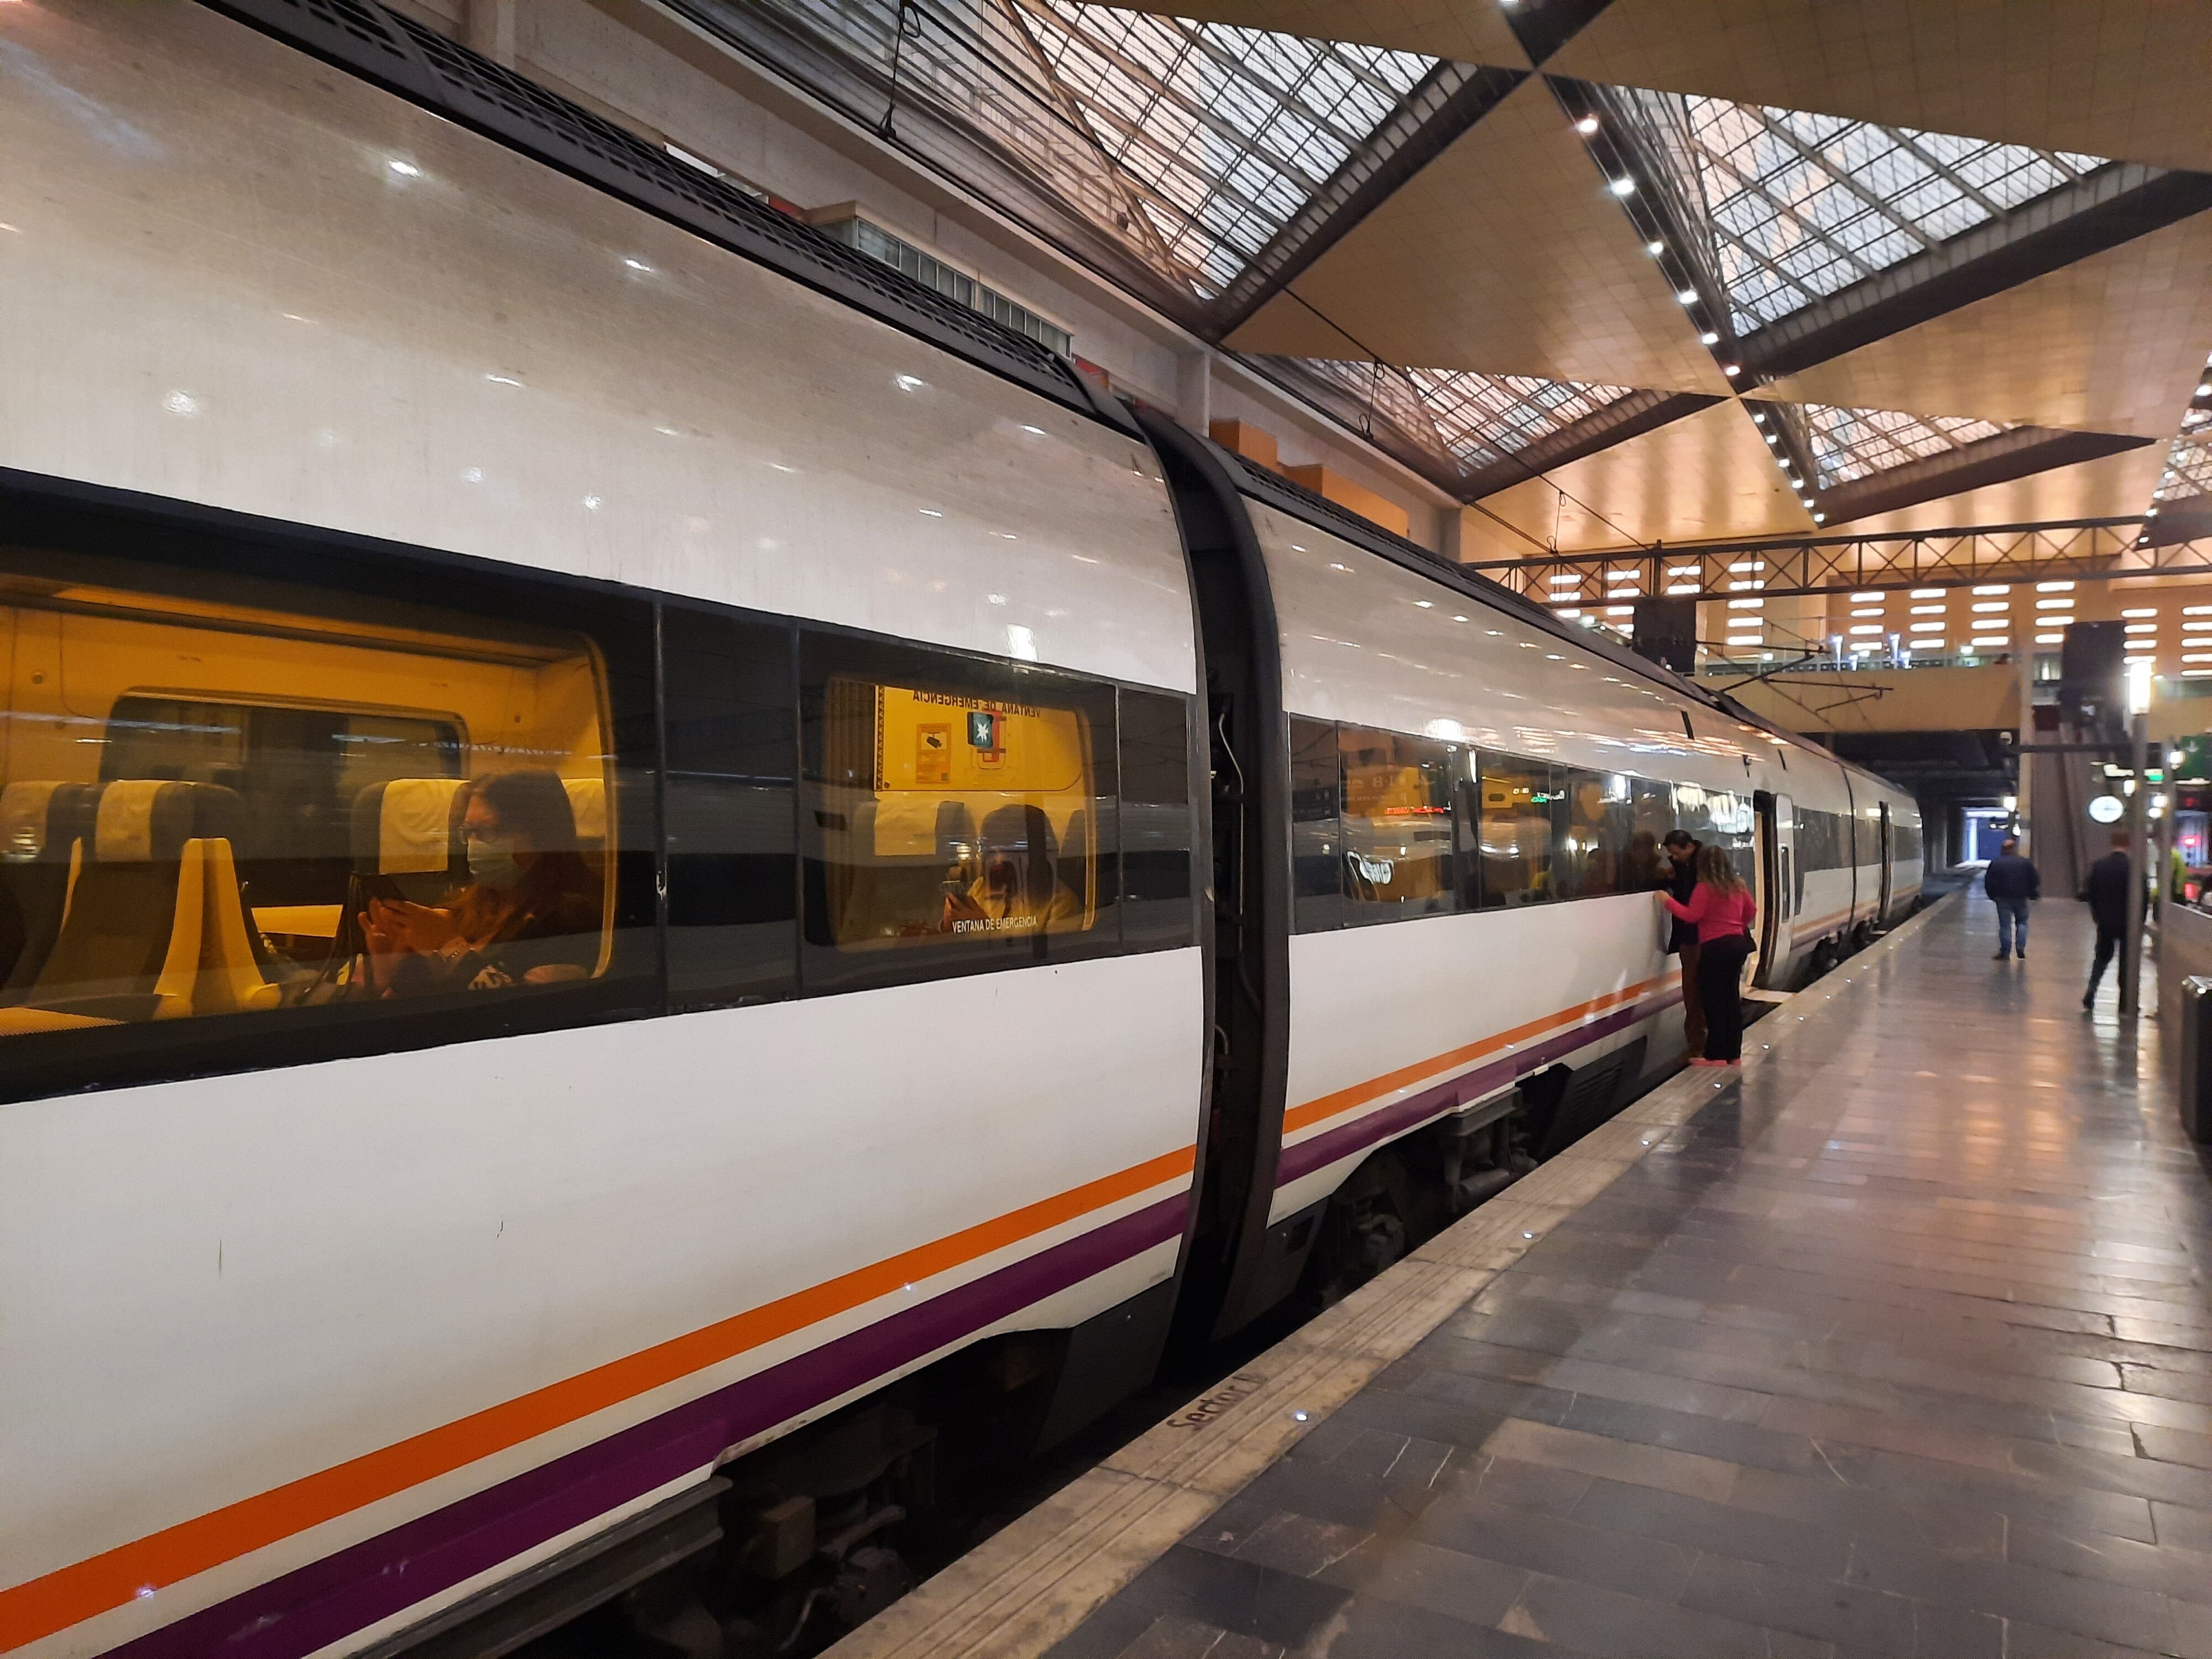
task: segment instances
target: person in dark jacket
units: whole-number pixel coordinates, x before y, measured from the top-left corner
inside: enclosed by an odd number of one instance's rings
[[[2112,851],[2092,865],[2080,896],[2089,904],[2098,934],[2091,975],[2082,1001],[2083,1011],[2091,1010],[2100,981],[2126,934],[2130,916],[2130,884],[2133,878],[2129,849],[2131,837],[2127,830],[2113,831]]]
[[[1667,950],[1680,958],[1686,1047],[1691,1055],[1703,1055],[1706,1046],[1707,1025],[1699,991],[1698,972],[1701,952],[1697,925],[1674,919]],[[1665,890],[1677,903],[1689,904],[1698,884],[1697,856],[1701,844],[1689,832],[1678,829],[1668,831],[1661,842],[1669,866],[1662,872]]]
[[[2028,927],[2028,903],[2039,898],[2039,875],[2033,863],[2020,854],[2017,838],[2006,837],[1996,857],[1990,861],[1984,876],[1985,892],[1996,908],[1998,945],[1994,959],[2002,962],[2014,953],[2024,960]]]

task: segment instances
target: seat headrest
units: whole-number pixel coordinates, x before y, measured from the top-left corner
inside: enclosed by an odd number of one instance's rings
[[[377,823],[377,871],[381,874],[444,873],[453,865],[454,827],[464,804],[460,799],[466,787],[465,781],[450,778],[398,779],[370,788],[381,791]]]
[[[56,781],[22,781],[8,783],[0,792],[0,862],[33,862],[46,852],[49,841],[49,811],[55,792],[64,786]]]
[[[94,860],[104,864],[174,860],[180,856],[184,842],[196,833],[193,795],[198,786],[171,780],[128,779],[109,781],[100,791],[94,826]]]
[[[607,834],[605,781],[600,778],[562,779],[562,785],[569,800],[578,844],[586,850],[594,850],[605,845]]]

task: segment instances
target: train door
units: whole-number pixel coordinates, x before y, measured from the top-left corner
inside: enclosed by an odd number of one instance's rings
[[[1843,819],[1844,844],[1835,850],[1847,861],[1850,875],[1849,911],[1843,932],[1848,935],[1861,921],[1862,895],[1859,885],[1859,871],[1863,854],[1862,850],[1863,833],[1860,828],[1855,793],[1848,769],[1842,772],[1847,805]]]
[[[1893,841],[1890,804],[1884,802],[1879,805],[1878,845],[1880,865],[1879,904],[1874,920],[1876,927],[1886,926],[1891,912],[1893,880]]]
[[[1233,1333],[1266,1308],[1267,1221],[1281,1146],[1288,1068],[1291,899],[1289,747],[1282,705],[1279,626],[1259,544],[1235,486],[1208,447],[1168,419],[1140,409],[1136,416],[1164,465],[1192,576],[1203,664],[1212,846],[1209,999],[1213,1048],[1199,1158],[1198,1200],[1186,1234],[1173,1340],[1184,1348]]]
[[[1759,918],[1755,984],[1763,988],[1774,988],[1790,959],[1796,906],[1796,831],[1793,805],[1789,797],[1759,791],[1754,796],[1760,876],[1757,894]]]

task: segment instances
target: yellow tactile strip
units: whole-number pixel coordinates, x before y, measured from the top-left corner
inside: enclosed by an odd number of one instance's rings
[[[1714,1073],[1693,1067],[1674,1078],[1251,1363],[1047,1499],[830,1650],[829,1659],[1036,1659],[1382,1371],[1457,1311],[1559,1222],[1589,1202],[1714,1096]],[[1924,925],[1940,904],[1910,920],[1838,971],[1780,1006],[1755,1028],[1766,1042],[1787,1036],[1797,1023],[1833,1016],[1839,994]]]

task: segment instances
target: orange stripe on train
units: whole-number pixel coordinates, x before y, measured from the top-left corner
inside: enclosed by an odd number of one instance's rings
[[[896,1255],[130,1542],[0,1592],[0,1650],[21,1645],[125,1604],[146,1588],[170,1585],[872,1301],[916,1281],[948,1272],[1067,1221],[1192,1172],[1195,1149],[1184,1147]]]
[[[1285,1114],[1283,1133],[1285,1136],[1444,1071],[1482,1058],[1565,1024],[1602,1012],[1673,981],[1676,975],[1672,973],[1597,997],[1299,1105]]]

